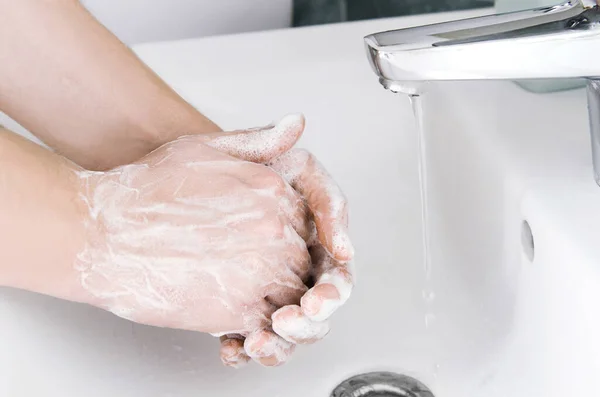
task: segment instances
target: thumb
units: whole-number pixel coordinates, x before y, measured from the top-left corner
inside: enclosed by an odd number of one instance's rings
[[[278,123],[269,125],[265,127],[227,132],[217,132],[203,135],[199,137],[205,145],[242,160],[258,163],[267,163],[271,161],[292,148],[303,133],[305,122],[303,114],[293,114],[284,116]]]

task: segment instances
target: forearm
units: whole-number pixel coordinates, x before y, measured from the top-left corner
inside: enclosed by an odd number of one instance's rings
[[[83,210],[79,204],[77,170],[76,166],[59,156],[0,127],[0,285],[20,288],[63,298],[76,299],[80,294],[73,266],[77,255],[84,243],[82,214]]]
[[[198,112],[171,89],[113,35],[99,23],[76,0],[0,0],[0,13],[3,17],[0,26],[0,108],[58,152],[87,168],[104,169],[136,160],[158,146],[181,135],[217,131],[218,127]]]

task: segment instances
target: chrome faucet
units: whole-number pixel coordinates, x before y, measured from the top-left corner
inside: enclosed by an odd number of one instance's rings
[[[376,33],[365,37],[368,58],[382,85],[389,90],[414,95],[418,94],[419,82],[447,80],[508,80],[566,78],[587,78],[588,103],[595,183],[600,184],[600,0],[573,0],[549,7],[542,7],[525,11],[493,15],[431,25]]]

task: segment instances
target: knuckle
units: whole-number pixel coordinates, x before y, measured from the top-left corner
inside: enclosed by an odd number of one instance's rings
[[[291,270],[299,277],[302,282],[307,282],[311,275],[311,263],[312,263],[310,255],[305,247],[293,247],[290,256],[290,262]]]
[[[285,222],[278,215],[273,217],[269,217],[262,221],[259,227],[260,231],[262,232],[265,237],[275,239],[280,239],[284,238],[285,232]]]
[[[291,157],[293,157],[299,160],[303,160],[301,159],[308,160],[315,157],[314,156],[311,152],[306,149],[302,148],[295,148],[289,152]]]
[[[264,330],[260,330],[251,333],[246,339],[244,343],[244,348],[247,354],[253,357],[260,353],[261,353],[264,344],[268,341],[269,337],[268,332]]]
[[[286,182],[279,175],[274,172],[271,172],[269,179],[270,186],[274,187],[275,189],[276,195],[279,197],[285,195],[285,194],[288,190],[288,186]]]

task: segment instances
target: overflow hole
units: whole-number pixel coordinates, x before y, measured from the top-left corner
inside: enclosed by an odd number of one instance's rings
[[[530,262],[533,262],[535,253],[535,247],[534,240],[531,227],[525,219],[522,223],[521,232],[521,240],[523,252],[526,256]]]

